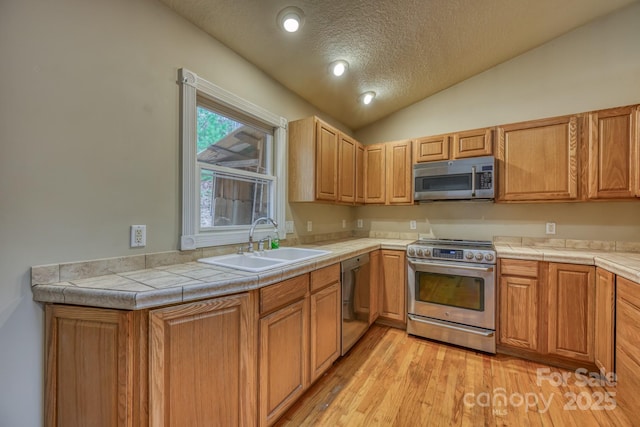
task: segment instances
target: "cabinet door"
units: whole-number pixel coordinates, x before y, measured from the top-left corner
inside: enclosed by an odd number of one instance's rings
[[[610,373],[614,371],[614,343],[615,331],[614,327],[615,303],[615,274],[600,268],[596,268],[595,315],[595,335],[594,340],[595,364],[603,373]]]
[[[385,169],[386,163],[385,148],[385,144],[376,144],[366,146],[365,151],[365,203],[380,203],[384,204],[386,199],[385,187],[386,175]]]
[[[399,323],[406,323],[406,280],[407,270],[404,251],[388,250],[381,250],[381,269],[380,276],[381,280],[380,287],[380,317],[388,320],[395,321]]]
[[[591,266],[549,263],[548,323],[548,349],[549,353],[584,361],[594,362],[595,279],[595,268]]]
[[[356,197],[356,164],[357,142],[345,135],[340,134],[339,143],[338,170],[338,201],[344,203],[354,204]]]
[[[482,129],[478,129],[455,133],[452,138],[452,158],[457,159],[473,157],[486,156],[493,154],[493,148],[492,129],[488,128],[484,128]]]
[[[213,426],[256,425],[256,366],[255,307],[252,294],[236,295],[150,311],[150,397],[149,402],[150,426]]]
[[[381,253],[379,249],[370,253],[370,292],[369,315],[369,325],[373,324],[379,316],[380,312],[380,299]]]
[[[509,125],[498,128],[499,192],[499,201],[568,200],[577,198],[577,117],[570,116]]]
[[[341,331],[341,289],[339,280],[332,285],[312,294],[310,300],[310,323],[311,331],[310,335],[311,371],[311,376],[310,381],[313,382],[325,372],[340,355]]]
[[[589,147],[588,164],[588,192],[589,198],[628,198],[636,196],[636,190],[637,156],[636,158],[637,141],[635,117],[636,119],[636,112],[634,107],[625,107],[593,112],[588,115],[588,143]]]
[[[413,200],[412,171],[411,152],[411,140],[401,141],[386,143],[386,196],[386,204],[411,204]]]
[[[133,312],[70,306],[46,305],[46,348],[47,354],[45,396],[45,425],[50,426],[132,426],[133,392]]]
[[[448,160],[450,156],[450,135],[438,135],[436,136],[430,136],[414,140],[414,158],[416,163],[441,160]]]
[[[616,280],[616,350],[615,355],[616,361],[615,366],[617,378],[616,399],[628,414],[638,414],[640,410],[640,351],[638,350],[640,341],[640,285],[618,276]]]
[[[500,306],[499,333],[501,344],[531,350],[538,351],[538,321],[539,317],[538,308],[538,280],[533,278],[506,276],[502,275],[500,279],[500,298],[499,302]]]
[[[259,365],[260,378],[259,389],[259,410],[261,426],[270,425],[300,397],[309,384],[309,371],[308,367],[309,353],[309,337],[308,330],[309,308],[309,297],[281,309],[260,320],[260,342]]]
[[[355,171],[356,193],[355,195],[356,197],[355,203],[360,204],[365,204],[365,165],[364,161],[365,157],[365,149],[363,144],[357,142],[356,149],[356,162]]]
[[[337,201],[338,165],[338,131],[318,120],[316,126],[316,200]]]

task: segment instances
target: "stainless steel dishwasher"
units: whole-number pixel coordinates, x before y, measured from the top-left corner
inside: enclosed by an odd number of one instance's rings
[[[370,273],[369,254],[367,253],[341,262],[342,300],[342,328],[341,355],[345,355],[348,351],[362,336],[367,330],[369,326]]]

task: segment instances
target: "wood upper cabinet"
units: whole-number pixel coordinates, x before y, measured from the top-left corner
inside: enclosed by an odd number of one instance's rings
[[[356,200],[356,182],[357,184],[356,174],[357,164],[356,164],[358,149],[358,142],[346,135],[340,134],[338,148],[338,201],[344,203],[353,204]]]
[[[413,202],[411,149],[412,145],[410,140],[399,141],[370,145],[365,147],[365,203],[376,204],[409,204]]]
[[[386,200],[386,156],[385,145],[382,143],[365,146],[364,160],[365,166],[365,203],[372,204],[376,203],[380,204],[384,204]]]
[[[338,197],[338,149],[339,135],[338,131],[317,119],[316,124],[316,200],[335,201]],[[351,159],[353,162],[354,157],[352,152]],[[353,198],[353,189],[351,189],[351,194]]]
[[[133,426],[134,365],[133,312],[70,306],[46,305],[46,339],[45,426]]]
[[[341,345],[341,298],[340,265],[336,264],[311,272],[310,323],[310,382],[312,383],[324,373],[340,355]]]
[[[451,134],[431,136],[416,139],[413,143],[414,147],[413,156],[415,163],[446,160],[450,160],[473,157],[487,156],[493,154],[493,130],[490,128],[483,128],[459,132]]]
[[[596,268],[595,285],[595,321],[594,354],[595,364],[601,372],[608,373],[614,372],[614,367],[615,313],[615,275],[599,267]]]
[[[259,323],[259,385],[258,389],[259,403],[259,425],[266,426],[273,424],[302,394],[309,384],[309,275],[303,275],[260,289],[260,311],[261,317]]]
[[[595,302],[595,267],[582,265],[549,263],[548,324],[548,353],[588,362],[594,362]]]
[[[615,368],[617,377],[616,398],[620,405],[627,413],[636,414],[640,412],[640,356],[640,283],[636,283],[619,276],[616,279],[616,313]]]
[[[578,198],[577,170],[578,160],[578,125],[576,116],[567,116],[501,126],[497,128],[498,140],[497,158],[499,163],[498,194],[498,201],[527,201],[570,200]]]
[[[149,311],[150,344],[149,353],[150,367],[149,376],[150,390],[149,407],[150,425],[156,426],[213,425],[227,426],[236,425],[256,425],[256,363],[255,306],[251,294],[246,293]]]
[[[493,140],[492,135],[494,131],[490,128],[484,128],[482,129],[478,129],[455,133],[452,135],[452,158],[457,159],[473,157],[487,156],[493,154]]]
[[[499,338],[501,344],[529,350],[537,351],[539,334],[538,328],[539,318],[539,299],[538,262],[520,260],[500,259],[501,275],[499,281]]]
[[[419,138],[414,141],[414,158],[416,163],[444,160],[448,160],[450,157],[450,135],[437,135],[427,137]]]
[[[412,165],[412,156],[411,149],[412,145],[410,140],[401,141],[386,143],[386,204],[413,204]]]
[[[364,145],[358,142],[356,146],[356,155],[355,178],[356,185],[355,196],[356,196],[355,203],[358,204],[365,204],[365,149]]]
[[[407,312],[406,305],[406,284],[407,271],[406,260],[404,251],[390,250],[380,250],[380,285],[379,289],[380,293],[380,319],[391,321],[397,324],[405,324]]]
[[[631,198],[638,195],[638,134],[638,109],[636,105],[593,112],[588,114],[587,120],[588,134],[588,197],[594,199]]]

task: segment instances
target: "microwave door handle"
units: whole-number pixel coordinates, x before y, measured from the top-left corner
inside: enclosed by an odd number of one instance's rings
[[[476,195],[476,166],[472,166],[471,171],[472,169],[472,182],[471,197],[475,197]]]

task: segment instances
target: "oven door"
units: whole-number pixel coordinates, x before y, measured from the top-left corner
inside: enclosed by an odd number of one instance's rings
[[[472,265],[466,265],[442,261],[429,261],[410,258],[408,264],[408,313],[416,315],[488,329],[495,330],[495,266],[482,264]]]

